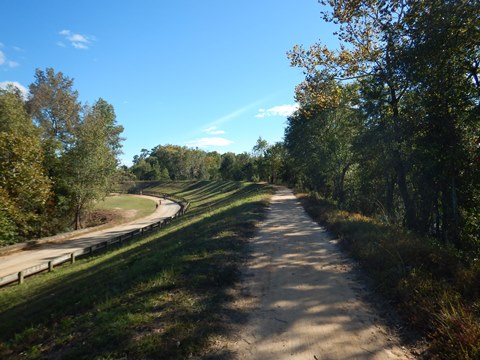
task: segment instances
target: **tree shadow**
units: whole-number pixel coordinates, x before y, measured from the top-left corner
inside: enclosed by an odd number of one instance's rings
[[[253,227],[243,226],[249,222],[261,219],[260,204],[251,201],[231,207],[224,211],[198,219],[180,219],[173,222],[171,228],[121,250],[108,253],[102,257],[95,256],[75,266],[57,270],[55,274],[46,274],[45,279],[33,279],[22,288],[18,288],[12,296],[23,296],[22,300],[16,300],[14,306],[4,302],[0,317],[0,340],[10,346],[0,345],[0,357],[16,358],[19,353],[34,348],[40,349],[40,357],[55,358],[91,358],[95,356],[173,358],[185,357],[201,348],[212,334],[222,333],[222,324],[237,321],[246,315],[239,312],[221,310],[230,297],[226,290],[238,277],[238,262],[244,248],[245,239],[253,234]],[[211,205],[218,209],[253,194],[259,193],[261,188],[246,186],[220,204]],[[187,226],[181,226],[180,221],[187,222]]]
[[[393,341],[393,337],[374,304],[369,303],[370,291],[351,261],[342,254],[331,236],[308,217],[296,199],[286,196],[273,202],[268,218],[263,222],[252,244],[252,254],[248,268],[243,271],[243,285],[246,298],[255,299],[246,325],[240,327],[240,333],[231,333],[236,345],[211,355],[208,359],[232,359],[236,358],[267,359],[291,358],[306,359],[370,359],[405,358],[399,346]]]

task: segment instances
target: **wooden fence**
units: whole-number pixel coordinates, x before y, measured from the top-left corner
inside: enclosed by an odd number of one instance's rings
[[[165,198],[177,202],[180,206],[179,211],[170,217],[161,220],[143,227],[128,232],[107,240],[58,257],[46,262],[27,268],[15,273],[1,277],[0,278],[0,287],[13,283],[22,284],[27,276],[30,276],[45,271],[53,271],[53,267],[67,262],[74,263],[77,257],[90,254],[102,249],[108,249],[109,246],[116,244],[122,244],[123,242],[132,240],[160,228],[167,226],[174,219],[185,214],[191,204],[185,199],[172,196],[165,194],[160,195],[153,193],[149,193],[147,195]]]

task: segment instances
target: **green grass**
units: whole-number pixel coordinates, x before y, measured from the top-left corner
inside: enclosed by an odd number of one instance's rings
[[[130,195],[115,195],[113,196],[109,196],[104,199],[105,200],[98,203],[97,202],[96,209],[101,210],[120,210],[127,211],[131,210],[135,211],[135,215],[131,220],[144,217],[149,215],[155,211],[155,201]]]
[[[454,249],[395,227],[385,225],[371,218],[341,210],[330,203],[313,195],[297,194],[309,214],[339,237],[342,247],[357,259],[375,283],[375,287],[394,304],[407,323],[426,337],[429,347],[425,357],[436,359],[480,359],[480,261],[469,264],[463,262]]]
[[[223,331],[223,326],[243,315],[221,310],[230,299],[227,290],[237,280],[239,264],[246,251],[246,240],[254,234],[256,222],[262,219],[266,200],[272,190],[262,185],[230,182],[162,183],[151,187],[149,191],[174,192],[192,202],[191,209],[185,216],[174,221],[171,226],[120,249],[78,261],[75,265],[61,267],[50,273],[28,279],[24,285],[0,289],[0,358],[10,359],[25,358],[72,358],[79,359],[148,358],[177,359],[202,354],[208,347],[210,339]]]

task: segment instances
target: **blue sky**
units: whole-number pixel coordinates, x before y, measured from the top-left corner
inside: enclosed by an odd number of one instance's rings
[[[125,126],[122,163],[130,165],[134,155],[139,154],[142,148],[151,150],[155,145],[176,144],[223,152],[232,151],[238,153],[251,150],[260,135],[270,143],[282,140],[287,115],[294,109],[294,87],[303,80],[302,70],[290,67],[285,53],[296,44],[309,45],[319,40],[332,47],[333,28],[321,20],[321,7],[316,0],[167,0],[105,1],[16,0],[3,2],[0,17],[0,83],[16,82],[26,87],[33,82],[35,69],[51,67],[73,78],[82,102],[94,103],[100,96],[114,106],[118,123]]]

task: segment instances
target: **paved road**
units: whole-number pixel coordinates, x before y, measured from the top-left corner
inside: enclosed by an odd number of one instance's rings
[[[147,217],[140,219],[108,229],[96,231],[81,235],[76,236],[60,243],[54,243],[46,244],[34,249],[25,250],[0,257],[0,277],[16,273],[26,268],[50,261],[55,258],[87,247],[107,240],[126,233],[136,229],[141,228],[171,216],[175,214],[180,208],[178,204],[169,200],[162,200],[162,204],[157,208],[155,212]],[[147,196],[142,196],[157,201],[158,198]]]
[[[289,189],[281,188],[273,198],[266,220],[260,225],[258,236],[252,242],[253,251],[252,258],[244,272],[245,280],[242,291],[244,298],[232,306],[249,310],[250,314],[248,321],[233,332],[233,339],[225,346],[236,359],[280,360],[285,359],[349,360],[412,359],[411,355],[404,351],[393,333],[384,326],[373,308],[361,299],[369,292],[358,280],[352,269],[351,262],[341,254],[334,241],[325,230],[310,219]]]

